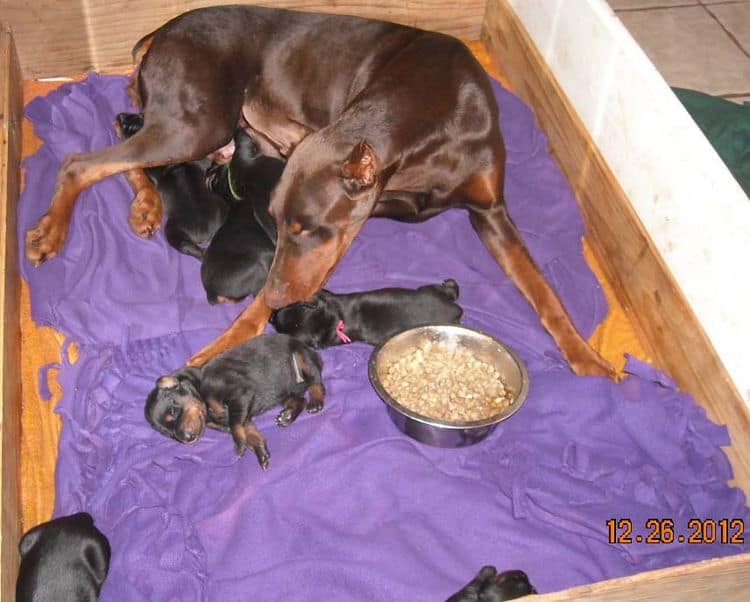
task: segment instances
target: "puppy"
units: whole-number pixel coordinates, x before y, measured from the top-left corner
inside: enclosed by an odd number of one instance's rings
[[[109,541],[94,525],[93,518],[87,513],[83,512],[69,516],[58,518],[34,527],[23,536],[19,545],[21,561],[16,587],[16,602],[60,602],[65,601],[92,602],[98,600],[101,587],[107,577],[111,552]]]
[[[417,289],[389,288],[351,294],[336,294],[323,290],[316,294],[312,302],[292,304],[273,313],[270,321],[278,332],[287,333],[316,348],[327,347],[357,341],[378,345],[397,333],[414,327],[435,324],[458,323],[463,313],[462,308],[455,302],[459,295],[459,286],[450,278],[439,285],[427,285]]]
[[[213,304],[220,300],[238,301],[250,294],[255,295],[264,285],[274,257],[276,236],[276,224],[268,212],[271,192],[280,178],[284,167],[284,162],[278,159],[262,155],[254,140],[242,130],[238,130],[234,135],[235,151],[229,164],[212,166],[206,175],[209,189],[230,200],[231,206],[226,222],[217,232],[204,254],[201,269],[201,276],[209,303]]]
[[[311,413],[319,412],[324,406],[325,390],[321,379],[322,359],[311,349],[290,335],[261,335],[215,357],[200,369],[185,367],[170,375],[160,377],[147,399],[145,407],[145,418],[157,431],[182,443],[194,443],[199,440],[206,426],[232,433],[237,454],[242,456],[247,447],[252,447],[262,468],[266,470],[270,457],[265,439],[251,419],[278,405],[284,407],[275,420],[278,425],[284,427],[292,423],[304,408]],[[309,389],[309,402],[304,396]]]
[[[204,252],[199,244],[209,241],[224,222],[227,216],[229,207],[227,201],[219,195],[208,190],[205,181],[206,172],[210,162],[209,158],[202,160],[150,168],[145,171],[154,183],[161,197],[166,220],[164,231],[168,243],[179,252],[201,259]],[[143,114],[120,113],[116,119],[116,128],[122,141],[129,138],[143,127]]]
[[[496,568],[492,566],[484,566],[470,583],[461,590],[448,598],[446,602],[502,602],[537,593],[524,572],[517,570],[503,572],[498,574]]]

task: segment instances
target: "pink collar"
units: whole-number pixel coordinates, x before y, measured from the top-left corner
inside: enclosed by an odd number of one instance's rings
[[[341,341],[345,344],[351,343],[352,339],[344,332],[345,324],[343,320],[340,320],[337,325],[335,330],[336,334]]]

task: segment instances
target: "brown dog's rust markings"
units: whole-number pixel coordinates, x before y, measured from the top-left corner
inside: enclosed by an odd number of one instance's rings
[[[337,15],[320,15],[243,6],[227,6],[195,10],[161,27],[136,46],[134,56],[141,59],[136,83],[146,117],[142,130],[118,146],[68,158],[61,169],[49,212],[27,234],[27,258],[37,264],[56,256],[64,243],[70,218],[79,191],[99,179],[123,171],[191,160],[210,153],[228,143],[236,127],[246,125],[260,132],[284,154],[292,153],[270,204],[279,232],[276,255],[265,288],[225,333],[190,360],[198,366],[221,351],[261,332],[273,308],[309,298],[321,287],[370,215],[419,222],[457,205],[468,209],[474,228],[490,252],[534,308],[576,373],[614,377],[614,369],[579,335],[559,299],[530,256],[505,208],[503,193],[505,154],[494,96],[485,72],[463,43],[454,38],[394,24]],[[222,28],[210,27],[218,18],[227,26]],[[152,216],[154,207],[146,207],[140,215]],[[233,57],[244,57],[240,66]]]

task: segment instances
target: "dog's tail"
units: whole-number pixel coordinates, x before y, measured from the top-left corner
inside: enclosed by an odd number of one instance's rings
[[[458,284],[455,280],[451,279],[445,279],[442,284],[441,287],[451,301],[456,301],[459,297],[460,290]]]

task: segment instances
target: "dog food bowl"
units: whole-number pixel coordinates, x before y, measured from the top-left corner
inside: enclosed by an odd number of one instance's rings
[[[386,405],[391,419],[403,433],[423,443],[435,446],[456,448],[472,445],[481,441],[495,429],[498,423],[508,419],[520,409],[526,398],[529,386],[528,374],[525,366],[516,353],[493,337],[480,331],[457,325],[439,325],[414,328],[397,334],[374,350],[369,362],[369,377],[374,388]],[[419,348],[426,340],[449,347],[458,346],[470,351],[475,358],[492,365],[500,374],[511,394],[511,404],[497,414],[482,420],[462,422],[451,422],[422,415],[402,405],[386,391],[382,381],[388,369],[394,361]]]

